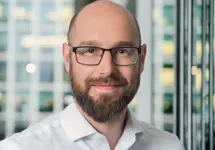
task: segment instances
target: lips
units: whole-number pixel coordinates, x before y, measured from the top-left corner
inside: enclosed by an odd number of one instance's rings
[[[124,85],[122,84],[104,84],[106,83],[102,84],[104,83],[100,83],[98,84],[94,84],[91,86],[100,87],[119,87]]]
[[[91,85],[94,86],[123,86],[119,84],[93,84],[95,85]]]
[[[119,87],[123,85],[109,84],[95,84],[97,85],[93,85],[93,87],[100,91],[109,92],[110,92],[115,90]]]

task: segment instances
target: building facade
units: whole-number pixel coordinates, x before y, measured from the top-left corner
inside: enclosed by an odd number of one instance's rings
[[[183,0],[113,0],[130,10],[139,22],[142,36],[142,43],[146,43],[148,48],[145,69],[143,74],[139,91],[133,101],[129,106],[132,111],[140,120],[144,120],[151,123],[159,129],[174,133],[178,135],[182,142],[188,150],[195,149],[193,150],[203,149],[204,145],[209,145],[209,129],[213,128],[208,126],[210,121],[214,120],[213,114],[215,105],[209,91],[213,93],[214,85],[211,86],[212,80],[209,75],[213,76],[209,59],[215,44],[214,37],[214,4],[213,0],[194,0],[187,1]],[[56,112],[60,111],[71,102],[72,91],[70,87],[68,75],[64,68],[63,59],[61,55],[61,44],[66,41],[66,35],[69,23],[74,13],[93,0],[0,0],[0,139],[3,139],[15,133],[23,130],[28,126]]]

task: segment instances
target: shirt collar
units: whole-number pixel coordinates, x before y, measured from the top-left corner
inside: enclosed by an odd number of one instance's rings
[[[60,117],[60,121],[65,132],[69,138],[73,141],[75,141],[79,139],[93,134],[97,132],[83,116],[79,111],[74,103],[66,107],[65,110],[62,111]],[[130,134],[135,135],[138,133],[143,132],[144,130],[141,125],[139,121],[132,115],[130,111],[128,111],[128,117],[124,132],[126,135]]]
[[[131,132],[131,133],[135,134],[144,132],[144,130],[142,126],[140,121],[138,121],[132,113],[128,110],[127,113],[127,118],[128,116],[127,121],[125,128],[125,132],[126,130],[130,130]]]
[[[63,128],[70,139],[74,141],[86,136],[90,135],[94,133],[96,133],[96,131],[83,116],[79,111],[75,105],[74,103],[66,107],[65,110],[63,110],[60,116],[60,120]]]

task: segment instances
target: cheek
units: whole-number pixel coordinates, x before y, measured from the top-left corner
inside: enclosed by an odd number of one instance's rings
[[[137,68],[133,67],[121,67],[123,68],[119,68],[119,71],[124,78],[129,82],[130,85],[136,76],[137,72]]]
[[[76,62],[72,64],[71,67],[72,71],[71,69],[71,73],[72,79],[73,77],[77,85],[78,84],[82,86],[86,86],[84,85],[85,83],[84,84],[85,79],[86,79],[91,75],[92,69],[89,68],[89,67],[78,64],[76,63],[78,62]]]

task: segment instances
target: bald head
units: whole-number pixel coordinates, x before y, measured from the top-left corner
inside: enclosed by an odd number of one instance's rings
[[[69,26],[68,35],[67,33],[68,42],[72,42],[71,41],[75,36],[77,28],[77,26],[80,26],[80,24],[85,24],[85,25],[89,24],[94,23],[95,25],[102,26],[102,24],[109,22],[108,24],[112,24],[113,29],[113,33],[116,29],[114,29],[115,24],[123,24],[129,28],[134,34],[134,38],[136,38],[138,42],[139,46],[141,43],[141,38],[139,26],[136,19],[135,18],[129,11],[120,5],[114,2],[107,0],[100,0],[92,3],[86,6],[73,16]],[[98,20],[97,25],[94,20]]]

